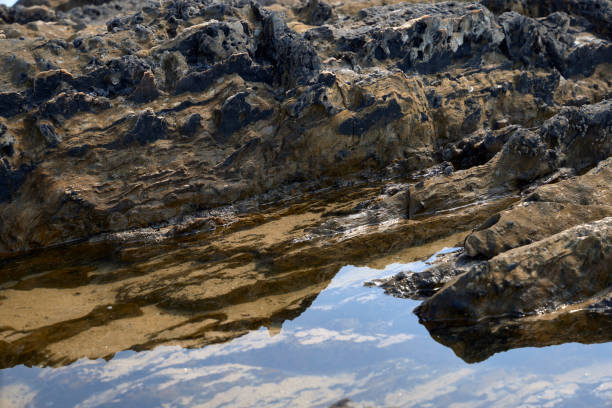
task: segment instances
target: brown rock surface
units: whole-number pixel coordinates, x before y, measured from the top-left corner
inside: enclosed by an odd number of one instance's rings
[[[446,285],[420,306],[416,312],[423,321],[477,321],[485,318],[529,315],[550,312],[566,304],[580,303],[609,289],[612,284],[612,216],[574,227],[531,244],[510,250],[496,256],[488,261],[477,263]]]
[[[99,17],[83,16],[80,7],[49,4],[61,11],[57,21],[5,24],[24,39],[4,39],[1,56],[7,68],[1,76],[0,110],[9,132],[15,137],[13,156],[4,158],[9,180],[1,194],[0,211],[7,221],[0,226],[0,254],[84,240],[94,235],[174,222],[197,212],[263,193],[288,182],[306,180],[329,186],[339,177],[358,178],[365,171],[378,172],[390,165],[404,174],[437,164],[440,149],[482,129],[506,123],[537,126],[567,103],[597,102],[610,93],[608,42],[603,38],[581,46],[578,35],[591,35],[586,27],[566,25],[558,29],[552,41],[560,56],[534,66],[504,53],[505,32],[492,13],[478,3],[401,4],[367,8],[341,19],[333,18],[321,25],[292,29],[293,5],[275,5],[269,9],[247,4],[228,6],[220,16],[199,2],[179,10],[171,3],[158,9],[125,2],[118,17],[105,15],[112,3],[98,5]],[[589,75],[558,75],[577,49],[594,57],[582,63]],[[183,126],[195,114],[201,118],[196,132],[184,138]],[[548,21],[533,20],[532,24],[546,29]],[[279,12],[286,12],[287,25]]]
[[[612,216],[612,160],[608,159],[584,175],[568,179],[552,185],[545,185],[537,188],[520,203],[496,215],[465,240],[465,252],[471,257],[482,256],[490,258],[510,249],[534,242],[579,224]]]
[[[475,319],[546,312],[550,316],[566,303],[591,304],[610,292],[612,110],[612,47],[608,28],[609,2],[598,0],[557,0],[545,6],[529,0],[468,2],[294,1],[262,3],[224,0],[164,2],[53,0],[23,0],[13,8],[0,6],[0,221],[0,366],[20,364],[60,365],[82,357],[109,357],[119,351],[173,343],[193,347],[227,340],[264,325],[272,328],[304,311],[342,265],[384,261],[388,255],[403,254],[407,260],[427,256],[444,245],[465,242],[465,253],[433,268],[427,277],[407,275],[387,286],[394,295],[433,295],[418,311],[431,329],[441,319],[453,327]],[[520,347],[534,341],[520,326],[541,327],[537,317],[504,323]],[[598,326],[579,319],[583,314],[572,316],[572,327]],[[559,325],[542,323],[542,333],[552,337]],[[610,305],[603,303],[596,313],[607,313]],[[608,329],[596,341],[612,338]]]

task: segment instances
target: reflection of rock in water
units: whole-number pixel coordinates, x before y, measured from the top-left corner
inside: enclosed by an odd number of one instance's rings
[[[274,334],[283,320],[300,315],[341,266],[432,242],[481,225],[465,242],[465,254],[478,259],[475,267],[452,264],[446,270],[399,282],[422,296],[435,295],[422,306],[420,317],[435,320],[535,312],[582,300],[610,286],[609,272],[611,233],[612,217],[612,130],[610,14],[604,0],[559,0],[552,6],[535,6],[533,1],[440,2],[387,4],[378,0],[350,1],[332,6],[323,1],[295,2],[250,2],[185,0],[151,4],[126,0],[106,1],[22,0],[17,8],[0,7],[1,70],[0,115],[0,257],[14,257],[19,252],[81,242],[97,243],[0,262],[0,345],[5,364],[63,364],[81,357],[108,357],[121,350],[150,348],[163,343],[194,347],[230,340],[264,324]],[[551,251],[564,252],[550,237],[574,244],[560,280],[546,275]],[[600,272],[571,279],[586,261]],[[484,285],[472,285],[479,269],[492,271]],[[530,274],[537,275],[529,293],[519,290]]]
[[[473,325],[459,326],[446,325],[438,322],[430,322],[424,323],[433,338],[440,343],[452,349],[456,355],[468,363],[476,363],[487,359],[497,353],[523,347],[543,347],[572,342],[587,344],[602,343],[612,341],[612,314],[595,311],[589,309],[576,311],[572,313],[561,313],[550,316],[537,316],[525,318],[500,320],[487,320]]]
[[[3,325],[0,329],[0,368],[12,367],[18,364],[52,366],[68,364],[80,357],[111,358],[117,352],[128,349],[145,350],[164,344],[177,344],[189,347],[197,347],[227,341],[264,326],[269,327],[271,335],[279,331],[284,321],[294,319],[307,309],[334,274],[322,270],[320,274],[312,274],[310,278],[299,274],[273,277],[254,281],[247,276],[226,277],[233,287],[228,290],[219,279],[195,277],[210,269],[195,269],[192,262],[180,260],[180,251],[175,249],[163,254],[157,249],[154,264],[146,257],[126,263],[118,260],[121,252],[84,245],[79,256],[73,250],[47,251],[17,264],[6,262],[8,275],[1,280],[10,288],[3,292],[2,302],[10,307],[3,310]],[[47,295],[38,304],[26,301],[31,297],[30,293]],[[202,287],[202,293],[190,293],[189,286]],[[15,303],[23,312],[8,310]],[[160,273],[150,267],[167,269]],[[134,284],[141,292],[129,290]],[[85,256],[90,249],[94,258]],[[221,269],[224,262],[218,262],[216,266]],[[21,280],[11,282],[9,278]]]
[[[418,299],[428,297],[414,311],[438,341],[453,348],[458,355],[469,362],[480,361],[497,352],[517,347],[538,346],[574,341],[589,343],[612,340],[611,312],[612,280],[612,201],[612,159],[608,158],[584,174],[541,186],[534,184],[526,190],[521,200],[503,211],[493,215],[466,237],[464,251],[437,262],[430,270],[420,273],[404,273],[376,282],[386,293],[399,297]],[[602,130],[604,137],[609,137],[609,131]],[[588,308],[589,312],[579,311],[580,307]],[[557,119],[553,119],[548,125],[552,127]],[[490,320],[501,318],[512,320]]]
[[[484,221],[490,212],[505,208],[510,201],[506,198],[458,211],[452,217],[436,216],[415,220],[406,219],[404,208],[385,204],[388,196],[394,192],[366,186],[319,194],[310,200],[298,200],[252,215],[229,213],[211,215],[208,219],[226,226],[210,229],[207,223],[194,222],[196,234],[173,236],[175,226],[136,232],[132,235],[108,235],[99,240],[63,248],[50,249],[18,258],[0,260],[0,323],[0,367],[5,368],[18,364],[52,366],[68,364],[79,358],[109,358],[123,350],[146,350],[161,345],[197,347],[228,341],[265,326],[271,335],[278,333],[283,323],[300,315],[327,286],[338,270],[347,263],[358,264],[406,249],[410,252],[402,259],[408,262],[428,255],[446,246],[454,246],[465,238],[463,233],[447,236],[449,229]],[[385,226],[377,223],[388,218],[396,220]],[[163,242],[155,239],[165,234]]]

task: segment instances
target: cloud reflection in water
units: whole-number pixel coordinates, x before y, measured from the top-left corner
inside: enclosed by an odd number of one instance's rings
[[[67,367],[52,369],[18,367],[0,372],[0,405],[9,407],[17,401],[22,406],[46,406],[49,401],[55,406],[97,407],[102,406],[219,407],[299,407],[326,406],[347,397],[360,406],[442,406],[446,407],[585,406],[612,406],[612,347],[610,343],[586,346],[574,343],[538,349],[526,348],[498,354],[481,363],[468,365],[456,357],[451,350],[435,342],[411,313],[417,302],[387,297],[379,290],[361,286],[364,281],[389,275],[406,269],[407,265],[393,264],[382,270],[349,266],[342,269],[309,309],[293,321],[286,321],[280,331],[262,328],[227,343],[196,349],[165,347],[139,353],[129,351],[120,353],[109,362],[81,360]],[[420,261],[410,265],[411,269],[422,270],[428,265]]]

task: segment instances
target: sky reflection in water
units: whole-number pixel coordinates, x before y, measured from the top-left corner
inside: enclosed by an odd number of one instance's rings
[[[484,362],[470,365],[455,356],[451,350],[434,341],[411,312],[418,302],[385,296],[380,289],[362,287],[364,281],[393,274],[408,267],[418,272],[428,266],[423,261],[409,264],[392,264],[381,270],[349,266],[342,268],[329,285],[303,314],[294,320],[285,322],[282,328],[264,328],[227,343],[191,350],[178,347],[163,347],[140,353],[129,351],[119,353],[109,362],[98,360],[81,360],[67,367],[42,369],[20,366],[0,371],[0,406],[69,407],[134,406],[145,407],[247,407],[328,406],[344,398],[350,398],[357,406],[513,407],[520,406],[581,407],[612,406],[612,343],[585,345],[574,343],[543,348],[525,348],[497,354]]]

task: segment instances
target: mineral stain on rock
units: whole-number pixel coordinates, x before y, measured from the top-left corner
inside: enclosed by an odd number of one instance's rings
[[[440,2],[320,1],[172,1],[168,2],[21,0],[13,7],[0,6],[0,171],[0,365],[65,365],[82,357],[107,358],[124,349],[143,350],[166,344],[196,347],[228,341],[263,326],[273,327],[304,312],[344,264],[368,263],[411,249],[424,259],[449,240],[463,250],[440,258],[426,272],[401,274],[374,283],[392,295],[424,300],[415,312],[434,338],[471,363],[503,350],[573,341],[588,343],[612,341],[610,293],[612,286],[612,79],[611,6],[608,0],[495,0]],[[102,342],[100,332],[122,333]]]

